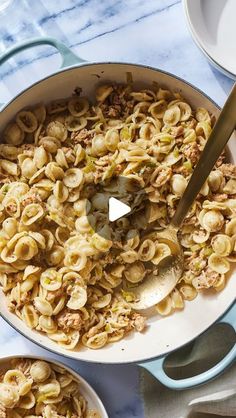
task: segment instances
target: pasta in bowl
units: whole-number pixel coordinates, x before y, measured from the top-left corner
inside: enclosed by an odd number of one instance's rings
[[[19,111],[3,132],[0,148],[1,161],[0,216],[0,282],[7,299],[9,310],[17,315],[29,328],[42,333],[65,349],[72,350],[79,349],[82,345],[91,349],[98,349],[120,340],[132,331],[143,332],[146,327],[146,319],[143,313],[133,311],[130,304],[133,300],[132,287],[144,280],[150,268],[158,273],[158,264],[172,253],[171,244],[156,240],[154,231],[165,227],[173,214],[214,124],[214,116],[203,107],[194,108],[179,94],[156,86],[146,89],[134,89],[131,82],[127,84],[103,84],[96,89],[96,102],[90,102],[79,90],[70,98],[39,105]],[[185,255],[185,272],[173,292],[155,307],[158,314],[165,316],[184,307],[185,301],[192,301],[201,291],[218,292],[225,287],[230,266],[236,259],[236,205],[235,200],[236,166],[226,162],[223,154],[200,193],[180,230],[180,241]],[[108,225],[106,214],[106,197],[114,188],[122,193],[122,187],[116,184],[120,176],[127,178],[130,189],[129,199],[135,201],[135,212]],[[134,193],[136,185],[146,193]],[[123,283],[131,289],[127,292],[122,291]]]
[[[36,417],[55,418],[59,417],[84,418],[108,418],[106,412],[100,400],[90,386],[72,370],[58,362],[52,362],[43,358],[32,358],[18,357],[13,357],[0,359],[0,414],[2,418],[19,418],[23,416],[29,418]]]

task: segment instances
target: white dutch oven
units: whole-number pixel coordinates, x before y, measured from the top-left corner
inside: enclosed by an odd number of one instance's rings
[[[236,330],[236,308],[234,304],[236,297],[236,272],[232,272],[231,277],[226,287],[222,292],[206,295],[202,294],[192,302],[187,303],[184,310],[166,318],[153,317],[149,319],[149,325],[146,332],[133,334],[114,344],[110,344],[100,350],[90,350],[82,347],[79,351],[68,351],[63,349],[43,335],[30,329],[14,315],[8,311],[3,294],[0,296],[1,300],[0,313],[4,319],[28,339],[49,350],[64,356],[83,361],[105,363],[124,363],[135,362],[147,369],[164,384],[175,389],[181,389],[191,387],[208,381],[220,373],[236,359],[236,344],[221,362],[208,371],[198,376],[176,381],[171,379],[165,374],[163,366],[166,355],[196,338],[217,321],[231,324]],[[66,67],[34,84],[3,106],[0,116],[0,125],[2,130],[20,109],[41,102],[47,102],[56,99],[70,96],[77,86],[82,88],[84,94],[92,98],[97,81],[102,82],[113,82],[124,83],[126,79],[126,73],[131,71],[136,87],[148,86],[154,81],[167,88],[181,93],[193,107],[199,106],[204,107],[217,116],[219,109],[211,99],[190,84],[172,75],[154,68],[140,65],[121,63],[86,63],[62,44],[52,38],[41,38],[28,41],[15,47],[0,57],[0,64],[22,50],[42,44],[48,44],[56,47],[62,56],[62,67]],[[236,162],[236,135],[234,134],[229,143],[229,148],[232,161]],[[95,77],[96,73],[100,78]]]
[[[9,356],[0,358],[0,373],[5,371],[9,366],[9,362],[14,359],[19,358],[23,358],[27,359],[28,358],[34,360],[42,360],[57,366],[61,367],[74,376],[75,379],[78,380],[81,395],[87,400],[89,408],[95,410],[100,414],[101,418],[109,418],[102,402],[96,393],[90,385],[76,372],[72,369],[65,365],[59,362],[43,356],[21,355],[17,355],[15,356]]]

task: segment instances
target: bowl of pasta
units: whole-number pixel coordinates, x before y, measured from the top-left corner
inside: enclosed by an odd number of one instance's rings
[[[43,44],[54,45],[62,55],[64,68],[29,87],[3,107],[0,116],[1,127],[0,162],[0,270],[1,298],[0,313],[10,324],[30,340],[58,354],[84,361],[104,363],[121,363],[136,362],[147,368],[165,384],[175,388],[187,387],[204,382],[218,374],[235,359],[236,347],[217,365],[208,372],[189,380],[173,381],[163,372],[163,364],[166,354],[193,340],[226,314],[222,320],[235,327],[235,312],[233,306],[236,294],[234,264],[236,260],[236,156],[235,134],[231,137],[226,152],[221,156],[178,232],[185,259],[184,273],[172,293],[152,309],[144,312],[132,309],[132,287],[144,280],[150,265],[158,271],[158,266],[171,252],[171,246],[152,238],[152,232],[164,228],[173,215],[220,110],[210,98],[188,83],[168,73],[146,66],[122,63],[85,63],[62,44],[50,38],[40,38],[17,46],[0,57],[0,64],[22,49]],[[119,176],[128,179],[130,187],[129,200],[135,204],[135,211],[111,224],[107,222],[106,210],[108,195],[122,192]],[[130,291],[123,291],[124,282],[129,287]],[[137,184],[144,193],[136,193]]]
[[[54,416],[58,417],[105,418],[109,418],[101,401],[90,385],[77,373],[63,364],[46,358],[29,356],[30,357],[15,356],[13,357],[5,357],[0,359],[0,412],[2,417],[19,418],[23,416],[30,417],[42,416],[48,418]]]

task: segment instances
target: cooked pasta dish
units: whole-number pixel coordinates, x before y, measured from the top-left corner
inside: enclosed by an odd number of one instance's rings
[[[0,418],[19,418],[23,417],[28,418],[64,418],[103,418],[97,411],[89,409],[85,398],[80,392],[80,382],[75,377],[60,366],[40,360],[23,359],[19,358],[11,361],[5,371],[1,369],[0,382]]]
[[[147,324],[145,316],[131,308],[133,299],[132,288],[143,281],[151,268],[158,275],[158,265],[171,254],[171,247],[154,236],[152,232],[165,228],[175,211],[214,124],[214,117],[204,108],[193,109],[179,94],[155,86],[151,89],[135,90],[131,82],[126,85],[100,85],[96,91],[96,101],[92,103],[79,90],[70,98],[39,105],[20,111],[2,134],[0,148],[0,281],[10,311],[14,313],[32,329],[43,333],[66,349],[78,349],[82,345],[96,350],[110,343],[120,340],[132,330],[142,332]],[[218,161],[188,214],[179,232],[179,237],[185,256],[185,270],[174,291],[155,307],[158,314],[167,315],[184,307],[185,301],[193,300],[202,290],[218,292],[224,288],[231,263],[236,261],[236,199],[236,166],[226,162],[223,154]],[[107,223],[106,211],[107,197],[114,187],[122,192],[122,186],[118,186],[120,176],[127,179],[131,192],[137,186],[146,193],[133,193],[135,209],[131,216],[124,217],[111,224]]]

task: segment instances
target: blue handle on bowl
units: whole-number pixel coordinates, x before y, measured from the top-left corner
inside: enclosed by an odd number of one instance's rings
[[[142,363],[141,362],[140,366],[146,369],[164,385],[172,389],[177,390],[181,390],[191,388],[205,383],[216,377],[220,374],[229,366],[236,360],[236,344],[234,344],[233,348],[229,351],[227,355],[217,364],[209,370],[197,375],[190,378],[175,380],[169,377],[165,372],[164,367],[164,363],[167,356],[165,356],[153,361]],[[234,304],[228,312],[217,323],[223,323],[231,325],[236,331],[236,304]]]
[[[36,46],[45,45],[49,45],[55,47],[58,51],[62,57],[62,61],[61,68],[65,67],[84,62],[84,60],[72,52],[69,48],[59,41],[53,38],[49,37],[42,37],[30,39],[20,43],[3,53],[0,57],[0,65],[11,58],[16,54],[22,51]]]
[[[56,48],[60,54],[62,59],[61,66],[60,68],[68,67],[77,64],[81,63],[86,61],[72,52],[69,48],[59,41],[53,38],[49,37],[42,37],[38,38],[35,38],[27,40],[18,44],[0,55],[0,65],[7,61],[15,55],[24,50],[32,48],[36,46],[44,45],[48,45],[52,46]],[[5,105],[0,103],[0,108]]]

